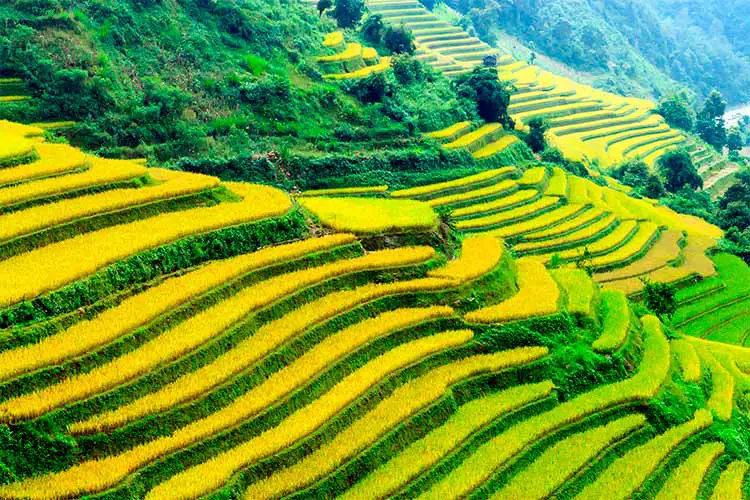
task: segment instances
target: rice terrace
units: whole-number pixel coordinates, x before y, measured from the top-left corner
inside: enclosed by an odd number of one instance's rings
[[[435,499],[750,499],[750,241],[750,116],[725,123],[726,108],[750,101],[750,3],[684,0],[569,1],[565,0],[10,0],[0,3],[0,499]]]

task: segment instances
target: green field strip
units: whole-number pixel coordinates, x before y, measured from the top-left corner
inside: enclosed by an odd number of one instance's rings
[[[586,271],[581,269],[563,269],[552,269],[550,273],[563,293],[565,305],[564,308],[581,324],[594,326],[598,325],[598,312],[600,301],[600,296],[598,288],[591,279]]]
[[[584,123],[588,124],[592,127],[594,123],[629,116],[637,111],[627,106],[617,107],[602,104],[599,109],[593,109],[589,111],[580,111],[575,114],[557,117],[550,119],[550,126],[554,129],[556,134],[558,133],[557,129],[561,127],[567,127]]]
[[[658,157],[670,150],[673,149],[681,144],[686,140],[681,136],[671,139],[667,139],[661,142],[653,143],[651,148],[645,151],[639,152],[637,156],[647,159],[654,156],[654,159],[658,159]]]
[[[744,345],[750,326],[748,319],[750,311],[728,319],[702,332],[701,336],[709,340],[735,345]]]
[[[518,105],[526,103],[538,101],[544,99],[545,99],[576,96],[576,90],[563,90],[541,91],[531,91],[523,93],[514,93],[511,97],[511,105]]]
[[[707,402],[707,407],[712,410],[720,420],[727,421],[731,419],[734,404],[735,380],[728,370],[714,357],[710,350],[699,344],[695,344],[694,346],[703,366],[707,368],[711,376],[711,390],[709,398]]]
[[[543,118],[550,121],[550,126],[554,128],[560,123],[570,119],[569,117],[574,117],[579,114],[602,110],[607,106],[602,103],[595,101],[582,101],[580,102],[556,107],[549,110],[542,110],[525,113],[516,113],[514,117],[525,122],[529,121],[536,118]]]
[[[605,237],[616,229],[620,222],[614,215],[606,215],[597,221],[587,225],[563,236],[530,242],[521,243],[514,245],[513,249],[520,255],[534,255],[567,250],[584,246],[595,242]]]
[[[523,421],[475,449],[473,454],[464,460],[445,477],[420,496],[422,500],[451,498],[470,494],[522,450],[555,430],[620,404],[645,398],[655,394],[667,376],[669,365],[669,345],[656,318],[647,316],[644,320],[644,356],[636,374],[632,378],[592,390],[566,402],[549,411]],[[710,414],[700,420],[700,424],[710,423]]]
[[[606,142],[606,148],[608,149],[623,142],[633,140],[639,138],[649,138],[661,134],[670,129],[667,126],[663,125],[652,128],[638,130],[611,136]]]
[[[602,328],[601,333],[597,339],[593,342],[592,346],[595,351],[606,353],[613,352],[623,346],[627,338],[631,325],[631,316],[628,304],[627,299],[623,293],[611,290],[603,290],[600,295],[601,301],[601,308]]]
[[[690,335],[702,337],[712,331],[712,328],[719,328],[727,321],[736,318],[746,312],[750,302],[750,296],[746,296],[722,304],[714,307],[697,316],[680,323],[678,327],[680,330]]]
[[[743,496],[743,487],[749,466],[746,462],[740,461],[734,461],[722,472],[718,481],[714,488],[711,496],[711,500],[742,500]]]
[[[549,381],[540,383],[519,386],[469,402],[461,406],[451,418],[440,427],[433,430],[422,439],[413,443],[400,453],[358,482],[348,491],[339,497],[343,500],[364,500],[385,497],[393,494],[458,449],[468,443],[469,439],[500,417],[550,395],[554,387]]]
[[[525,500],[540,500],[549,497],[560,487],[612,445],[646,424],[645,416],[639,414],[624,417],[601,426],[586,430],[566,438],[552,446],[524,469],[499,491],[490,497],[494,500],[514,500],[523,498]]]
[[[676,296],[679,307],[684,307],[726,290],[726,284],[718,277],[711,277],[700,281],[688,287],[677,291]]]
[[[674,470],[656,496],[656,500],[669,500],[677,498],[698,498],[698,494],[702,481],[712,465],[724,451],[724,445],[721,443],[707,443],[694,452],[678,467]]]
[[[478,39],[472,38],[464,38],[462,39],[454,39],[442,40],[431,42],[420,42],[431,50],[446,54],[450,54],[444,49],[467,49],[471,50],[477,46],[487,48],[487,45],[482,42]]]
[[[600,498],[623,499],[630,498],[659,466],[664,459],[685,440],[711,425],[712,421],[711,414],[704,410],[699,410],[692,421],[670,429],[647,443],[631,450],[607,468],[595,481],[584,488],[575,499]]]
[[[423,45],[430,46],[434,42],[439,42],[453,40],[462,40],[467,39],[467,35],[462,32],[452,33],[419,36],[419,43]]]

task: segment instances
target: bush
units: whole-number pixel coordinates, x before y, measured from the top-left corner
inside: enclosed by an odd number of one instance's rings
[[[658,161],[659,170],[664,180],[664,185],[667,190],[671,192],[677,192],[685,186],[695,189],[700,189],[703,185],[703,181],[695,168],[688,152],[683,149],[666,152]]]
[[[404,27],[403,26],[397,27],[388,26],[385,31],[384,38],[385,47],[392,53],[397,54],[413,54],[415,49],[414,39],[413,34]]]
[[[364,0],[336,0],[333,15],[340,27],[345,28],[351,28],[357,25],[360,21],[365,11]]]
[[[514,128],[515,124],[508,114],[511,93],[510,88],[498,79],[496,70],[489,68],[477,67],[470,73],[459,76],[456,80],[454,85],[460,98],[466,99],[475,102],[479,116],[487,122],[498,122],[510,129]]]
[[[380,45],[383,40],[383,34],[385,30],[385,26],[383,22],[381,14],[375,14],[366,18],[362,26],[361,31],[362,36],[365,41],[373,45]]]

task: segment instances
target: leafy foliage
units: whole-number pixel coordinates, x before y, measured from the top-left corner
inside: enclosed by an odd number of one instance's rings
[[[510,89],[502,82],[498,80],[496,72],[489,68],[477,67],[472,72],[460,76],[456,79],[455,84],[459,97],[476,103],[478,115],[487,122],[498,122],[509,128],[514,128],[514,123],[508,113],[508,107],[510,103]]]
[[[674,286],[666,283],[653,282],[645,281],[644,294],[645,303],[649,310],[662,318],[671,318],[674,314],[677,308],[676,293]]]
[[[667,190],[671,192],[677,192],[685,186],[695,189],[702,187],[703,183],[702,179],[698,174],[687,151],[682,150],[670,151],[663,155],[658,161],[659,170],[664,180],[664,185]]]

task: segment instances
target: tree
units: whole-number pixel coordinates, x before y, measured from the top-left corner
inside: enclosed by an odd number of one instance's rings
[[[717,90],[713,90],[709,96],[705,100],[704,105],[697,118],[696,130],[703,140],[719,151],[726,145],[726,129],[724,120],[724,116],[726,109],[726,102]]]
[[[332,0],[318,0],[317,5],[317,9],[319,13],[319,16],[323,17],[322,16],[324,11],[332,6],[333,4]]]
[[[507,128],[513,128],[515,124],[508,114],[508,107],[510,103],[510,90],[498,79],[496,71],[490,68],[476,67],[472,72],[460,76],[453,82],[459,97],[476,102],[478,115],[486,122],[499,122]]]
[[[734,127],[729,130],[727,138],[727,147],[731,153],[733,151],[738,151],[743,148],[743,137],[738,127]]]
[[[364,39],[366,41],[373,45],[378,45],[382,43],[385,26],[382,19],[382,15],[378,14],[371,15],[366,18],[362,25],[361,32]]]
[[[530,148],[536,153],[544,151],[546,147],[546,142],[545,135],[549,128],[549,124],[542,118],[538,117],[530,120],[528,124],[530,130],[528,136],[526,137],[526,141]]]
[[[415,49],[414,38],[411,32],[402,26],[393,27],[391,26],[387,26],[383,39],[386,47],[389,51],[395,54],[413,54]]]
[[[685,149],[666,152],[658,161],[659,171],[664,180],[664,185],[667,191],[675,193],[686,186],[696,189],[702,188],[703,182],[692,162],[690,155]]]
[[[343,28],[350,28],[356,26],[360,21],[365,11],[364,0],[336,0],[334,12],[334,16],[339,26]]]
[[[646,307],[655,314],[661,318],[670,318],[675,314],[677,307],[676,292],[675,287],[667,283],[652,282],[647,280],[643,280],[644,286],[644,296]]]
[[[696,113],[692,108],[687,93],[683,91],[661,101],[657,110],[658,113],[663,116],[665,120],[670,126],[682,129],[686,131],[693,131],[696,121]]]

